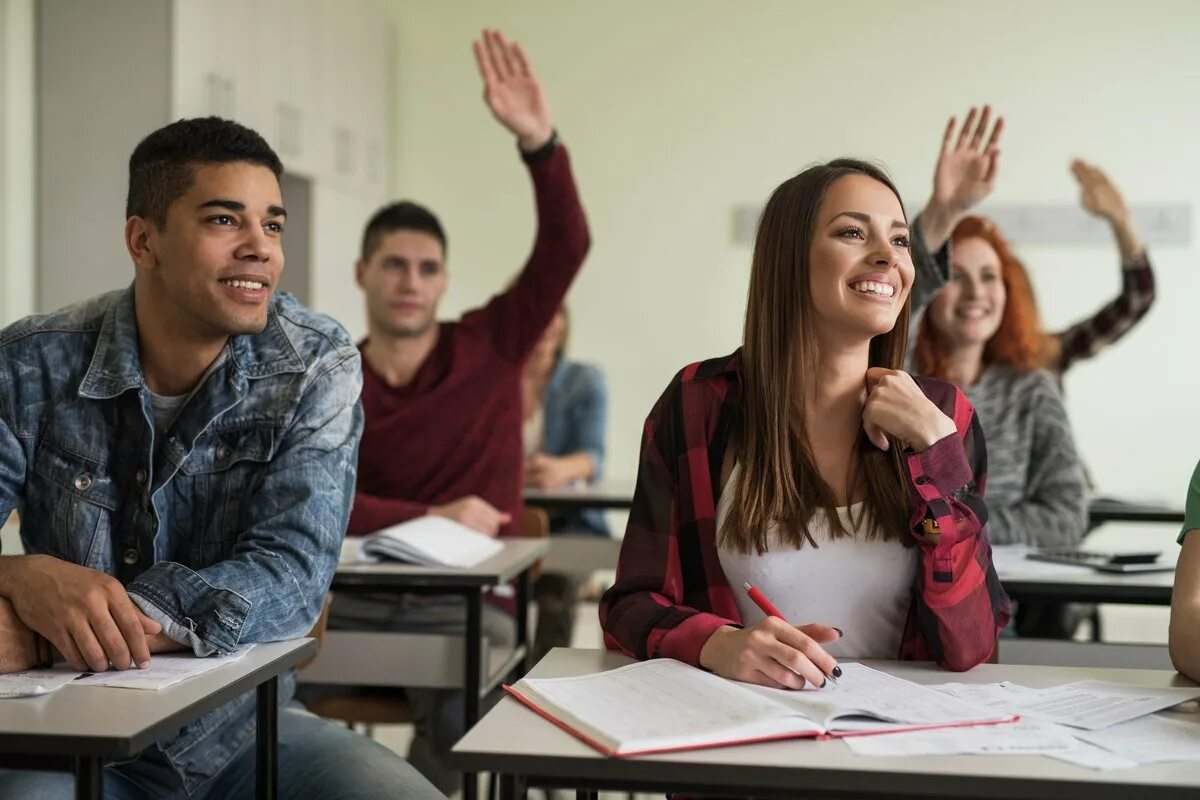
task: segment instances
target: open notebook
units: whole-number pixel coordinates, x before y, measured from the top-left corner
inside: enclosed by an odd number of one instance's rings
[[[856,663],[844,663],[837,688],[797,691],[771,689],[729,680],[671,659],[654,659],[599,673],[566,678],[524,679],[505,689],[525,705],[607,755],[621,757],[791,738],[860,735],[918,729],[1013,722],[1018,717],[970,703]]]
[[[499,553],[504,547],[500,542],[452,520],[437,516],[427,515],[386,529],[363,539],[359,547],[360,557],[365,560],[384,558],[425,566],[472,567]]]

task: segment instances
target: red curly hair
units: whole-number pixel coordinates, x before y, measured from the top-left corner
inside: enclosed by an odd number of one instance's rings
[[[977,216],[968,216],[959,222],[952,234],[951,243],[977,237],[988,243],[999,256],[1001,279],[1005,288],[1007,298],[998,329],[984,347],[983,364],[1003,364],[1020,371],[1028,371],[1051,366],[1057,358],[1057,340],[1043,331],[1031,283],[1026,270],[991,220]],[[914,363],[919,374],[944,379],[948,377],[950,347],[948,341],[933,325],[930,314],[926,313],[919,326],[914,353]]]

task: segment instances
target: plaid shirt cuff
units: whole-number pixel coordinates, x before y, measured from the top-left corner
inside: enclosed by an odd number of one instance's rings
[[[658,656],[677,660],[700,668],[700,652],[711,635],[718,629],[727,625],[735,627],[740,627],[737,623],[714,614],[700,612],[690,617],[665,634],[660,643]]]

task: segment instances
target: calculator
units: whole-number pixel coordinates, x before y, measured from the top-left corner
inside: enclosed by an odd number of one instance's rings
[[[1027,554],[1027,558],[1034,560],[1091,567],[1099,571],[1114,573],[1136,573],[1174,571],[1175,565],[1171,563],[1158,561],[1161,553],[1152,551],[1113,553],[1085,550],[1074,548],[1046,548]]]

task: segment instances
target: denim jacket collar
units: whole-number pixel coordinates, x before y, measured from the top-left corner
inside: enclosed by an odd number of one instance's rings
[[[132,284],[110,308],[105,316],[88,369],[79,386],[79,396],[94,399],[111,399],[130,389],[140,389],[145,383],[140,361],[133,289]],[[258,334],[231,336],[226,347],[234,374],[252,379],[285,373],[303,373],[306,365],[271,307],[266,328]]]

